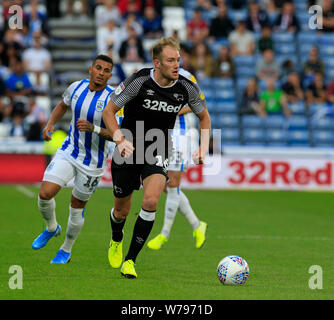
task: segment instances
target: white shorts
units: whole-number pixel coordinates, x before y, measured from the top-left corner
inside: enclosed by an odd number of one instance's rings
[[[93,193],[94,193],[100,180],[100,176],[96,177],[90,176],[81,171],[62,154],[57,152],[55,156],[46,169],[44,173],[43,181],[48,181],[57,184],[62,187],[66,186],[74,177],[74,187],[72,193],[74,197],[82,201],[88,201]]]
[[[171,171],[186,171],[189,165],[192,161],[192,155],[196,149],[198,149],[199,145],[198,138],[198,129],[189,129],[182,135],[178,132],[173,131],[172,139],[173,143],[173,149],[172,156],[169,163],[168,170]]]

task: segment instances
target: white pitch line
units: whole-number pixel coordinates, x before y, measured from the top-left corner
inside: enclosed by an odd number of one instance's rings
[[[16,189],[28,197],[33,198],[36,196],[35,193],[22,185],[18,185],[17,184]]]

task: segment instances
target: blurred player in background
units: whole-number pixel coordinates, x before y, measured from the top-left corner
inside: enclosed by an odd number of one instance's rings
[[[165,208],[164,223],[160,234],[148,242],[147,246],[153,250],[159,250],[168,240],[175,217],[178,210],[186,217],[193,230],[193,235],[196,241],[196,248],[201,248],[205,241],[205,235],[207,227],[207,223],[200,221],[192,209],[188,199],[180,188],[181,179],[183,173],[187,168],[191,159],[191,154],[198,146],[198,132],[195,128],[195,121],[194,116],[189,107],[183,107],[177,117],[172,134],[173,144],[173,152],[172,159],[168,168],[168,173],[169,181],[166,188],[167,195],[166,199]],[[185,70],[181,68],[179,74],[196,83],[195,77]]]
[[[108,254],[110,265],[114,268],[121,268],[121,274],[127,278],[138,278],[134,266],[138,255],[145,243],[152,229],[159,199],[168,179],[167,173],[169,157],[169,130],[173,129],[177,114],[187,104],[199,119],[199,129],[207,129],[201,131],[201,145],[193,154],[193,158],[196,163],[202,163],[208,151],[211,123],[204,97],[197,84],[179,74],[180,47],[174,38],[163,38],[153,46],[152,55],[154,68],[144,68],[135,73],[118,86],[111,96],[111,100],[103,112],[103,119],[117,146],[114,151],[111,169],[114,187],[114,207],[110,213],[110,220],[112,231],[112,237]],[[129,249],[122,265],[123,257],[122,249],[123,239],[123,229],[128,215],[130,211],[133,191],[139,189],[141,184],[143,185],[143,197],[140,212],[135,224]],[[146,140],[146,134],[153,130],[157,134],[162,132],[162,137],[156,136],[158,143]],[[120,130],[115,115],[124,106],[124,118]],[[124,136],[125,132],[132,134],[133,143]],[[139,125],[143,125],[141,135],[137,131]],[[127,163],[126,159],[131,159]]]
[[[67,88],[63,95],[63,100],[54,109],[48,122],[42,132],[43,138],[47,141],[51,140],[55,124],[62,119],[67,110],[72,109],[72,118],[68,136],[58,150],[54,158],[48,166],[45,171],[38,198],[38,206],[47,227],[32,243],[32,249],[39,249],[45,246],[51,238],[60,234],[61,226],[57,223],[55,210],[56,206],[54,198],[61,188],[74,178],[74,185],[69,211],[69,216],[65,241],[51,263],[62,264],[69,262],[73,244],[80,232],[84,223],[84,217],[85,205],[95,191],[105,166],[108,149],[106,141],[111,139],[102,119],[102,111],[109,101],[113,89],[106,84],[112,75],[113,60],[109,57],[104,55],[98,55],[89,69],[90,79],[74,82]],[[92,131],[97,134],[93,136]]]

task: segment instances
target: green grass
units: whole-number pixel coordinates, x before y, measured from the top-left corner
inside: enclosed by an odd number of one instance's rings
[[[0,299],[141,299],[145,300],[168,299],[176,300],[283,299],[334,299],[334,218],[334,197],[332,193],[310,192],[234,191],[185,191],[194,209],[202,219],[208,222],[207,242],[201,250],[195,249],[192,231],[185,218],[178,214],[168,243],[159,251],[151,251],[145,246],[137,259],[136,270],[139,277],[135,280],[122,279],[120,271],[110,268],[107,258],[107,252],[110,236],[109,211],[113,204],[112,189],[99,189],[87,205],[84,227],[73,248],[71,262],[66,265],[49,265],[51,260],[63,242],[68,218],[68,209],[71,189],[63,189],[57,196],[57,218],[63,229],[62,235],[54,239],[44,248],[38,251],[32,250],[31,245],[34,238],[41,232],[42,222],[36,201],[39,188],[31,186],[25,187],[35,194],[35,198],[28,196],[17,190],[15,186],[1,186],[0,191],[1,214],[0,219],[0,249],[1,254],[0,275]],[[216,268],[219,261],[224,257],[235,253],[245,258],[250,266],[250,275],[246,284],[239,287],[223,286],[217,279]],[[134,192],[132,210],[125,226],[125,236],[124,251],[127,251],[136,217],[134,213],[139,210],[142,192]],[[20,265],[23,271],[23,290],[10,290],[8,283],[11,276],[8,269],[13,265]],[[323,273],[323,290],[311,290],[308,285],[311,275],[308,271],[312,265],[321,265]],[[150,238],[161,232],[165,194],[159,204],[157,217]]]

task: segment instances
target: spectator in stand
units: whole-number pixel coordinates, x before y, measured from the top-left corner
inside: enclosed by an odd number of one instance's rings
[[[229,49],[227,46],[222,46],[219,51],[219,56],[215,59],[213,67],[213,71],[212,76],[214,77],[229,78],[233,78],[235,73],[235,67],[234,62],[230,54]]]
[[[274,26],[275,31],[282,32],[288,32],[293,33],[298,32],[300,27],[299,24],[298,20],[295,14],[295,10],[294,5],[292,2],[285,2],[283,5],[281,13],[278,16],[275,22],[275,28]]]
[[[309,52],[309,56],[308,60],[304,63],[303,70],[303,84],[304,88],[306,87],[313,81],[314,75],[317,72],[324,74],[325,69],[323,61],[319,58],[319,51],[317,47],[312,47]]]
[[[12,120],[10,125],[9,136],[11,137],[20,138],[24,138],[26,133],[25,131],[24,122],[24,116],[20,114],[16,113],[15,113],[11,115]]]
[[[182,68],[183,68],[188,71],[197,78],[197,70],[192,66],[191,61],[191,49],[181,44],[180,49],[181,62]]]
[[[101,54],[106,54],[108,50],[108,49],[112,49],[112,53],[113,59],[119,60],[118,59],[118,53],[120,46],[120,30],[116,25],[116,24],[115,20],[111,19],[109,20],[108,20],[106,25],[99,28],[98,27],[97,34],[97,45],[98,53]]]
[[[255,40],[252,32],[248,31],[246,27],[246,22],[242,20],[240,20],[237,24],[236,29],[230,33],[228,39],[230,44],[231,54],[233,57],[237,55],[252,55],[254,54],[255,46]]]
[[[140,14],[141,10],[141,1],[139,0],[118,0],[117,2],[117,6],[120,12],[122,17],[125,17],[126,15],[129,11],[133,12],[133,10],[137,13],[135,14]]]
[[[27,11],[27,24],[29,28],[29,32],[30,38],[34,36],[33,35],[36,31],[41,34],[43,40],[44,45],[48,42],[49,34],[49,30],[47,16],[47,15],[38,9],[39,1],[37,0],[32,0],[30,3],[30,8],[28,13]]]
[[[74,18],[74,2],[77,0],[67,0],[67,13],[65,17],[66,19],[71,20]],[[82,20],[86,20],[88,17],[87,12],[88,6],[87,1],[89,0],[80,0],[81,4],[81,10],[79,18]]]
[[[297,72],[290,72],[287,77],[287,81],[282,85],[282,89],[285,94],[288,103],[295,103],[304,100],[304,93],[302,89],[301,84],[300,78]]]
[[[266,12],[268,16],[269,22],[270,25],[272,26],[276,20],[277,17],[279,13],[280,9],[276,7],[275,2],[274,0],[259,0],[259,4],[260,8]]]
[[[146,38],[153,39],[157,39],[161,37],[163,35],[162,20],[160,16],[158,16],[153,6],[149,6],[145,8],[144,12],[144,16],[142,20],[143,32],[143,33]]]
[[[27,127],[28,127],[27,132],[27,140],[30,141],[38,141],[42,140],[42,134],[41,136],[42,128],[45,126],[49,116],[46,110],[37,103],[36,98],[33,94],[29,98],[28,106],[29,108],[29,112],[27,116],[25,117],[24,121]]]
[[[327,101],[333,105],[334,105],[334,81],[331,82],[327,85],[326,96]]]
[[[266,83],[267,86],[265,91],[263,91],[260,97],[260,115],[265,118],[269,114],[279,114],[283,113],[288,118],[291,114],[287,101],[286,97],[284,93],[281,89],[277,89],[275,85],[276,78],[267,78]]]
[[[332,0],[323,0],[322,2],[322,6],[323,10],[322,19],[323,29],[319,30],[321,31],[324,32],[334,32],[334,4]]]
[[[256,78],[252,77],[248,79],[248,81],[246,87],[243,92],[242,95],[239,106],[239,112],[241,115],[245,115],[256,114],[260,116],[264,117],[265,115],[260,107],[260,101],[258,91],[258,86]]]
[[[21,53],[23,48],[20,42],[20,38],[17,30],[9,29],[5,31],[3,42],[3,50],[2,54],[1,59],[4,65],[8,67],[14,63]]]
[[[196,74],[197,76],[197,80],[200,81],[205,78],[207,77],[211,77],[213,69],[213,58],[209,48],[204,42],[201,42],[196,44],[193,48],[193,52],[191,56],[191,65],[197,70]]]
[[[305,94],[306,99],[306,103],[308,107],[313,103],[323,104],[327,102],[327,89],[323,79],[323,74],[320,72],[315,72],[313,81],[307,88]]]
[[[23,59],[24,69],[28,72],[30,72],[34,74],[36,78],[36,89],[41,92],[45,92],[47,88],[43,88],[41,82],[41,77],[42,73],[48,73],[51,68],[52,60],[50,52],[45,48],[43,48],[41,44],[41,40],[39,36],[34,37],[33,47],[25,50],[23,53]]]
[[[258,40],[258,48],[260,53],[263,54],[263,52],[267,49],[275,50],[274,49],[274,42],[272,38],[272,31],[270,26],[269,25],[265,25],[262,27],[261,36]]]
[[[126,19],[125,22],[123,22],[120,28],[119,35],[119,39],[120,43],[125,40],[129,37],[128,31],[130,26],[134,28],[135,29],[138,36],[141,36],[143,32],[143,29],[141,25],[137,20],[136,15],[132,14],[129,14]]]
[[[280,76],[281,70],[280,66],[276,60],[275,61],[274,51],[271,49],[266,49],[263,53],[261,58],[257,61],[256,66],[256,75],[258,79],[263,80],[270,78],[278,79]]]
[[[123,63],[126,62],[144,62],[145,60],[145,54],[143,46],[141,39],[137,36],[135,29],[131,26],[128,28],[128,32],[129,36],[128,39],[122,42],[119,52],[120,61]]]
[[[187,38],[190,41],[194,43],[198,43],[202,42],[206,39],[209,34],[209,27],[207,23],[203,18],[202,16],[202,12],[200,8],[195,8],[193,13],[193,17],[188,23],[186,28]]]
[[[254,32],[260,33],[262,29],[264,26],[269,24],[269,19],[267,14],[265,10],[260,9],[258,2],[253,0],[254,1],[251,1],[249,5],[248,16],[246,22],[247,25],[247,29]]]
[[[19,58],[18,58],[12,67],[13,71],[8,78],[7,78],[5,82],[6,86],[6,95],[10,97],[11,99],[15,99],[17,97],[27,96],[32,93],[32,85],[29,79],[28,75],[24,69],[23,63],[21,59]]]
[[[216,40],[220,38],[228,38],[228,37],[230,33],[234,28],[234,26],[230,18],[228,17],[227,12],[227,6],[224,4],[220,4],[218,7],[218,14],[216,18],[211,19],[209,31],[210,39],[210,41],[214,42]]]
[[[121,19],[121,15],[119,10],[117,6],[115,4],[115,0],[103,0],[103,4],[96,7],[95,12],[95,23],[97,28],[103,27],[111,20],[113,20],[118,27],[122,22]]]

